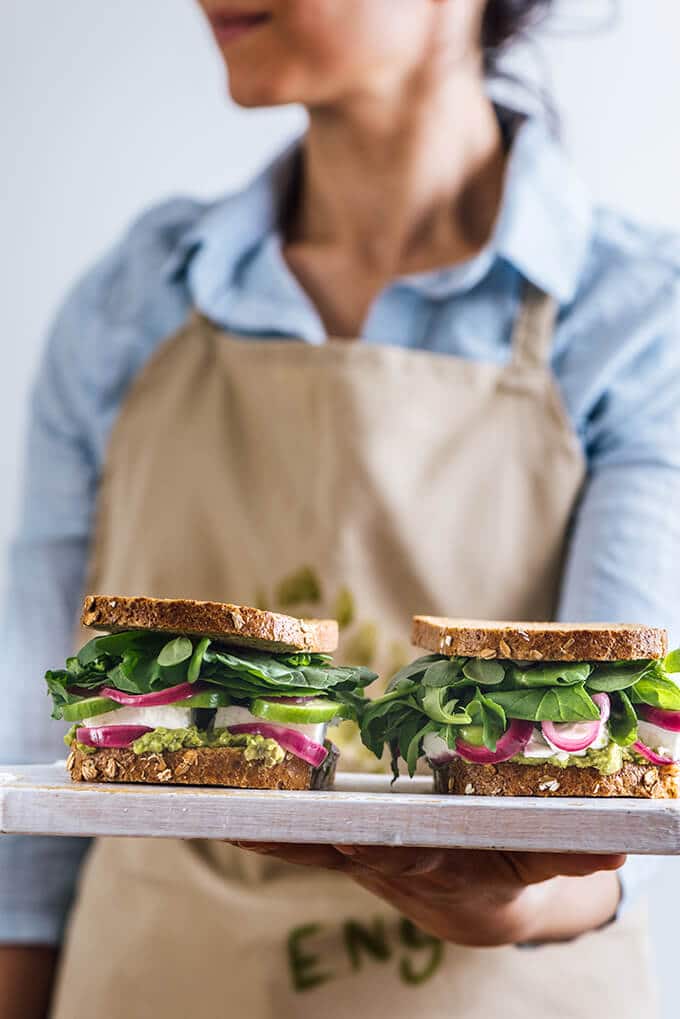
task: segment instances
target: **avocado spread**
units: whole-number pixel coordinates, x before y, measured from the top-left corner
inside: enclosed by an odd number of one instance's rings
[[[135,754],[158,753],[165,751],[177,751],[187,748],[213,748],[226,747],[242,750],[246,760],[250,762],[256,761],[267,768],[283,762],[286,752],[275,740],[254,734],[231,734],[228,729],[218,729],[207,731],[199,730],[195,725],[185,728],[171,729],[159,727],[143,735],[132,743],[131,748]],[[76,737],[78,726],[73,724],[63,739],[67,746],[89,754],[95,753],[97,749],[79,743]]]
[[[285,756],[285,751],[275,740],[252,734],[231,734],[228,729],[220,729],[205,731],[199,730],[195,725],[187,728],[177,729],[157,728],[143,735],[132,744],[133,751],[137,754],[152,752],[156,753],[197,747],[210,748],[226,747],[242,750],[247,761],[256,761],[266,766],[272,766],[282,762]]]
[[[618,772],[626,761],[634,761],[636,756],[626,749],[622,749],[617,743],[610,742],[607,747],[597,750],[588,750],[581,756],[570,755],[565,759],[555,756],[547,758],[531,758],[520,756],[513,757],[511,762],[529,766],[543,766],[547,764],[560,768],[572,767],[583,768],[596,768],[601,774],[608,775]]]

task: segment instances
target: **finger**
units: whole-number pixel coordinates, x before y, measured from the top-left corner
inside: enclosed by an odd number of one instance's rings
[[[508,853],[507,856],[521,883],[526,884],[534,884],[560,876],[575,877],[582,877],[601,871],[611,871],[619,869],[626,862],[626,856],[622,854],[561,854],[539,853]]]
[[[263,843],[237,842],[233,844],[242,849],[263,855],[275,857],[295,865],[335,870],[344,870],[348,865],[345,857],[338,853],[332,846],[322,845],[304,845],[281,843]]]
[[[433,875],[442,869],[446,860],[446,851],[441,849],[367,846],[336,846],[337,851],[356,867],[364,868],[386,878],[424,877]]]

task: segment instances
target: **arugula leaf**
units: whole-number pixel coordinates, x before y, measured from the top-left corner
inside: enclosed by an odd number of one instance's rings
[[[430,732],[434,732],[438,731],[438,726],[433,722],[429,722],[413,734],[407,748],[406,754],[402,754],[406,761],[409,775],[411,778],[415,773],[418,759],[421,753],[422,747],[422,739]]]
[[[599,709],[585,690],[583,684],[573,686],[530,689],[490,691],[486,697],[504,709],[507,717],[533,721],[571,722],[600,719]]]
[[[458,702],[457,698],[446,701],[448,690],[441,687],[425,687],[425,692],[420,702],[424,713],[433,721],[450,725],[463,725],[470,724],[472,718],[463,710],[454,715],[453,710]]]
[[[589,676],[593,667],[588,663],[551,663],[524,669],[514,666],[510,669],[510,678],[515,686],[527,688],[568,686],[582,684]]]
[[[638,718],[628,696],[622,689],[613,694],[610,699],[611,707],[609,722],[609,730],[611,738],[614,742],[623,747],[628,746],[636,741],[638,733]]]
[[[468,706],[468,710],[473,716],[474,721],[480,720],[483,728],[483,738],[484,746],[492,752],[496,750],[497,743],[507,728],[507,720],[504,708],[492,700],[478,688],[472,702]],[[473,714],[472,708],[476,709]]]
[[[388,692],[405,680],[416,680],[425,673],[429,665],[435,662],[440,662],[447,663],[449,659],[438,654],[428,654],[417,659],[413,662],[405,666],[396,673],[392,678],[387,688]]]
[[[463,667],[463,673],[466,678],[474,682],[484,685],[497,685],[503,682],[505,675],[505,668],[501,662],[481,659],[470,659]]]

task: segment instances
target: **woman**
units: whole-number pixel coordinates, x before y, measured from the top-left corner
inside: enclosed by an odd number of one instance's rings
[[[229,70],[230,93],[244,107],[302,101],[311,113],[308,135],[243,192],[211,204],[174,201],[148,212],[71,294],[52,333],[34,400],[22,531],[14,550],[8,635],[14,691],[17,671],[26,676],[26,696],[10,698],[4,742],[19,759],[55,755],[43,708],[27,695],[44,667],[66,652],[81,589],[288,603],[325,612],[353,603],[355,629],[384,673],[398,656],[412,611],[506,618],[636,618],[658,626],[670,622],[680,536],[676,507],[680,491],[677,325],[680,267],[663,241],[592,208],[544,124],[491,105],[483,80],[498,51],[544,4],[537,0],[201,0]],[[621,906],[620,857],[260,846],[260,856],[230,846],[132,840],[96,844],[81,880],[53,1015],[185,1017],[191,1010],[252,1017],[365,1014],[554,1017],[651,1014],[644,937],[626,878]],[[80,844],[33,840],[2,844],[3,951],[0,955],[0,1018],[43,1015],[63,919],[82,852]]]

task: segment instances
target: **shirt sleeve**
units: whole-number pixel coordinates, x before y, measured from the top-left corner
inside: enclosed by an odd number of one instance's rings
[[[86,327],[89,283],[78,287],[59,314],[41,362],[30,410],[19,528],[9,556],[8,579],[2,622],[2,667],[0,674],[3,710],[0,714],[0,763],[8,765],[19,763],[50,763],[65,756],[63,737],[66,726],[51,719],[44,683],[45,669],[60,665],[72,651],[79,598],[82,592],[96,480],[95,463],[85,424],[89,411],[82,371],[82,351],[77,347]],[[0,942],[52,944],[58,943],[88,840],[45,837],[0,837]]]
[[[680,285],[675,285],[661,297],[663,314],[654,316],[655,334],[633,345],[588,422],[586,449],[588,461],[587,481],[573,523],[557,616],[559,620],[635,621],[668,628],[672,648],[680,642],[678,603],[680,567],[680,338]],[[652,857],[631,858],[621,871],[625,906],[631,902],[657,863]]]

